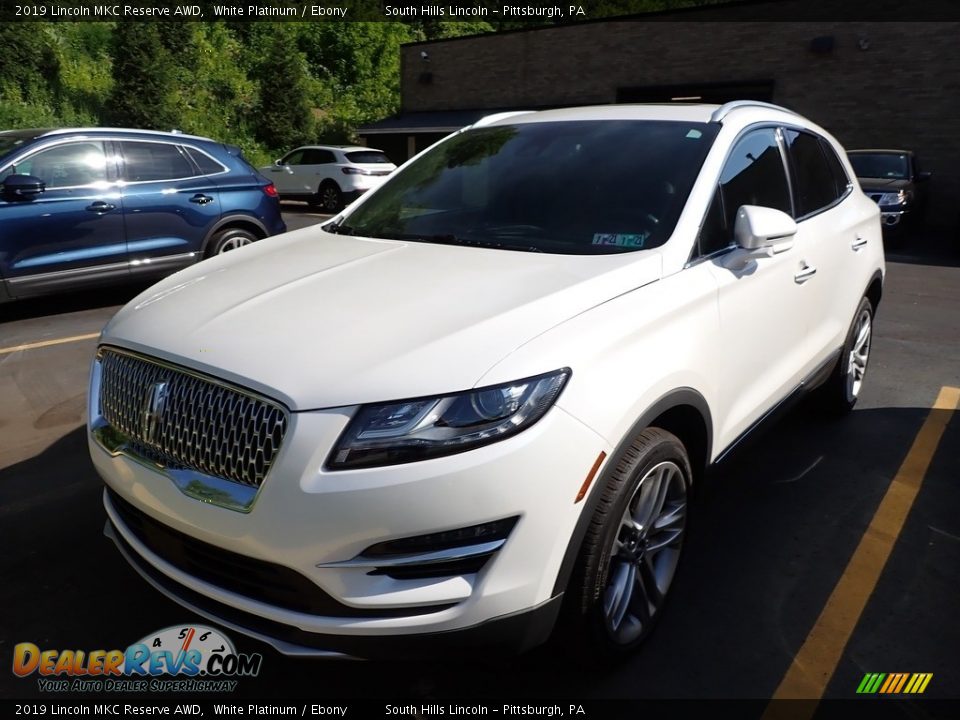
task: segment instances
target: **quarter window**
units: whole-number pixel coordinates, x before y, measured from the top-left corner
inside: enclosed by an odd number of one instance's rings
[[[820,139],[822,149],[833,177],[836,195],[839,198],[846,194],[850,181],[836,153],[832,147],[824,138]]]
[[[210,175],[224,172],[224,168],[209,156],[195,148],[186,147],[185,150],[203,175]]]
[[[796,217],[801,218],[816,212],[831,204],[839,198],[841,193],[838,189],[834,174],[831,169],[818,139],[810,133],[786,130],[786,140],[793,168],[797,206]]]
[[[178,146],[164,143],[138,142],[120,142],[125,162],[125,179],[129,182],[136,182],[170,180],[195,176],[196,172],[187,157]]]
[[[30,175],[37,177],[43,181],[48,189],[82,186],[107,181],[106,156],[103,144],[99,142],[87,141],[86,142],[63,144],[41,151],[22,160],[10,168],[11,173]]]
[[[698,250],[700,255],[707,255],[730,245],[733,241],[733,231],[737,212],[742,205],[762,206],[777,209],[789,214],[793,211],[790,194],[782,158],[775,130],[770,127],[752,132],[738,141],[731,152],[721,173],[718,189],[712,201],[700,233]]]

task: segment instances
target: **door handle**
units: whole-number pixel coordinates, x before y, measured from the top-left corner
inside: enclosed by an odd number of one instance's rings
[[[199,193],[193,196],[189,201],[200,205],[205,205],[211,202],[215,199],[209,196]]]
[[[97,201],[84,208],[88,211],[100,213],[105,213],[111,211],[117,207],[113,204],[108,203],[101,201]]]
[[[815,267],[810,266],[806,266],[801,270],[795,274],[794,278],[796,283],[801,284],[812,278],[816,274],[817,270]]]
[[[855,252],[859,252],[861,249],[867,245],[868,241],[866,238],[857,235],[855,240],[851,243],[851,247]]]

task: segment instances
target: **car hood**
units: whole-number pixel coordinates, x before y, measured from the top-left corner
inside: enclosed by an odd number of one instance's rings
[[[901,189],[909,189],[912,185],[911,181],[907,179],[875,178],[858,178],[858,181],[863,191],[895,192]]]
[[[473,387],[488,369],[526,342],[562,322],[609,299],[660,278],[662,257],[654,250],[603,256],[558,255],[348,237],[309,228],[262,241],[201,263],[162,281],[127,304],[106,327],[100,342],[122,346],[203,371],[279,399],[295,410],[326,408],[450,392]]]

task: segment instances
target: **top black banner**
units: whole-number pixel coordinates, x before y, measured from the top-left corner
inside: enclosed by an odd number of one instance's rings
[[[834,0],[777,0],[734,2],[711,0],[305,0],[298,2],[275,0],[184,0],[180,2],[165,0],[128,0],[118,3],[107,0],[0,0],[0,21],[5,22],[311,22],[367,22],[390,21],[477,22],[557,25],[571,23],[605,21],[611,19],[649,22],[842,21],[960,21],[960,0],[850,0],[841,3]]]

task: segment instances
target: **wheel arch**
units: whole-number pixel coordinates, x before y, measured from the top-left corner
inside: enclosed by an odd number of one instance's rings
[[[876,270],[871,278],[864,295],[870,300],[875,313],[882,297],[883,287],[883,275],[880,270]]]
[[[659,427],[677,436],[688,450],[695,483],[701,480],[712,453],[713,431],[712,416],[707,402],[703,395],[693,388],[686,387],[673,390],[662,396],[644,411],[621,439],[605,463],[602,473],[596,478],[586,499],[565,552],[552,592],[553,597],[566,590],[585,536],[601,494],[596,489],[603,486],[627,451],[633,438],[647,427]]]

